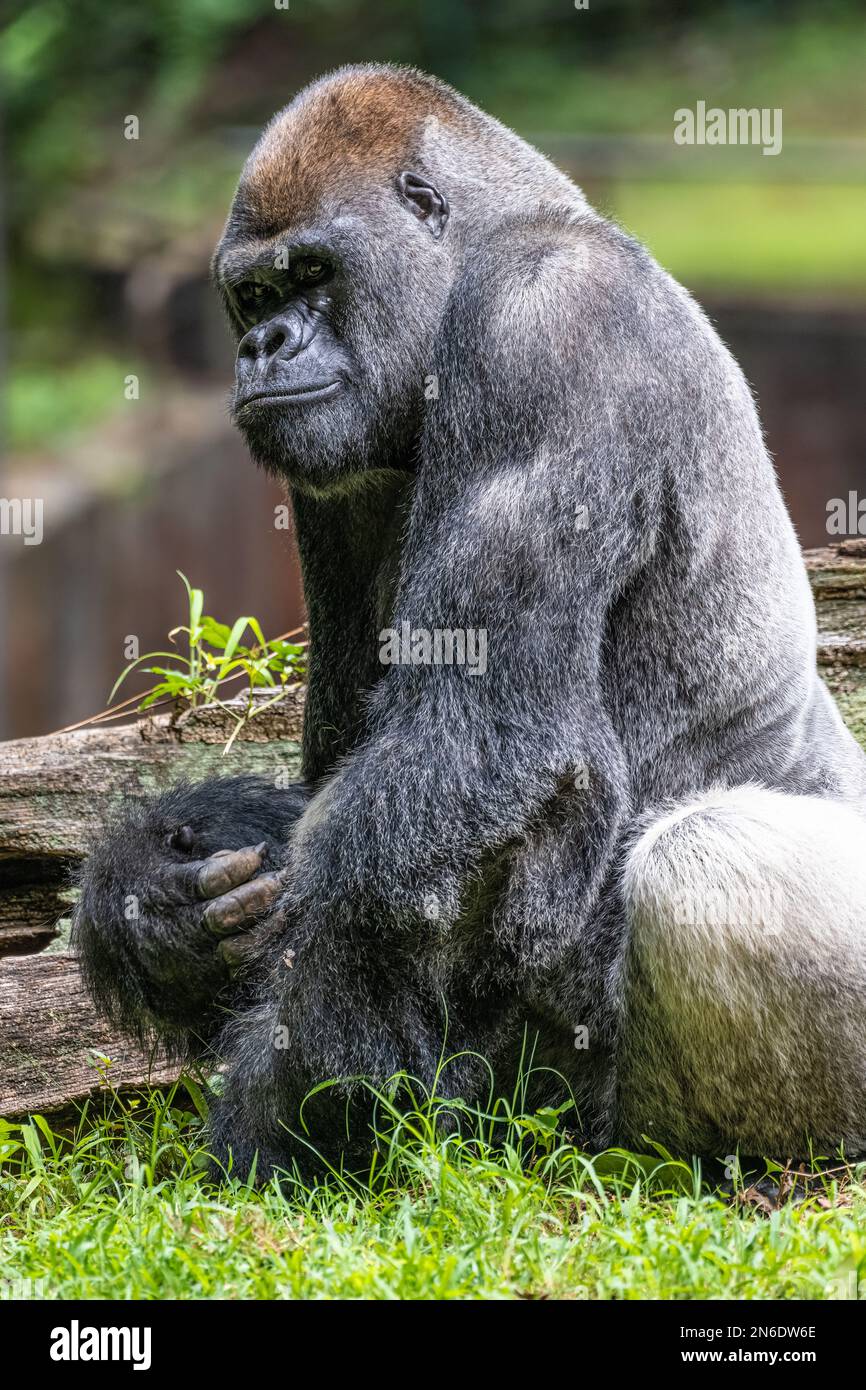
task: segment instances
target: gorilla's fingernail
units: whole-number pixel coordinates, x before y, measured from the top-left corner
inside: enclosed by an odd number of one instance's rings
[[[169,842],[172,848],[174,848],[186,851],[191,849],[195,842],[195,837],[191,826],[184,825],[172,833]]]

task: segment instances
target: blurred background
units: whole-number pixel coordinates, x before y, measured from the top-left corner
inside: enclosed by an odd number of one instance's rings
[[[273,527],[278,490],[253,468],[225,416],[234,353],[206,274],[238,172],[261,124],[310,78],[346,61],[408,62],[440,75],[548,153],[584,187],[591,201],[647,243],[655,256],[697,295],[740,360],[758,396],[770,447],[804,545],[826,542],[827,500],[866,490],[866,22],[862,0],[653,0],[591,0],[583,10],[571,0],[119,0],[7,0],[0,59],[6,118],[3,157],[3,340],[5,453],[0,498],[43,498],[42,544],[0,533],[0,738],[48,732],[102,709],[133,634],[144,651],[165,645],[165,633],[186,615],[177,568],[205,590],[205,610],[224,621],[255,613],[270,637],[293,627],[304,616],[290,533]],[[765,157],[759,147],[679,146],[673,142],[674,112],[703,100],[709,106],[783,109],[783,152]],[[131,115],[138,119],[138,139],[126,139]]]

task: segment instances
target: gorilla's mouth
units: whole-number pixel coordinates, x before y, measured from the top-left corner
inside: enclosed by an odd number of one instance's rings
[[[336,380],[331,382],[301,387],[295,390],[271,391],[256,391],[235,402],[234,413],[239,414],[251,406],[259,406],[281,402],[297,404],[318,400],[329,399],[342,391],[343,382]]]

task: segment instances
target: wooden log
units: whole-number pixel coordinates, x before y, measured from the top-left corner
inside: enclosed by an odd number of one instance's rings
[[[0,1016],[0,1113],[12,1116],[37,1111],[53,1115],[98,1092],[106,1080],[120,1091],[175,1080],[176,1070],[162,1059],[149,1057],[98,1019],[83,988],[74,957],[63,949],[63,913],[68,911],[68,877],[110,809],[122,796],[146,794],[180,780],[242,771],[292,778],[299,774],[302,691],[255,716],[226,757],[222,748],[233,726],[232,717],[218,708],[191,711],[176,719],[160,715],[118,729],[96,728],[0,745],[0,958]],[[819,625],[819,667],[851,729],[866,747],[866,555],[855,544],[806,553],[806,563],[817,601]],[[59,939],[56,917],[62,915]]]
[[[296,691],[279,704],[255,714],[227,754],[222,750],[234,727],[232,715],[217,706],[188,711],[175,720],[164,714],[118,728],[97,727],[0,744],[0,872],[3,858],[21,863],[80,859],[109,809],[124,796],[155,792],[176,781],[242,772],[297,777],[300,764],[300,737],[303,703],[301,691]]]
[[[823,600],[842,599],[855,599],[866,600],[866,538],[861,540],[846,541],[838,545],[805,552],[804,558],[816,601],[820,604]]]
[[[68,872],[62,862],[39,860],[34,863],[2,859],[0,863],[0,881],[4,885],[0,897],[0,956],[41,950],[57,937],[59,919],[70,909],[71,897],[68,887]]]
[[[39,954],[0,963],[0,1115],[12,1118],[35,1112],[57,1114],[109,1087],[121,1091],[148,1085],[164,1085],[177,1078],[178,1068],[158,1055],[148,1056],[126,1039],[118,1036],[96,1013],[85,988],[73,955],[67,954]]]
[[[36,1112],[55,1115],[110,1086],[122,1092],[176,1080],[177,1068],[158,1055],[150,1057],[99,1019],[84,988],[74,956],[67,951],[46,954],[42,947],[62,940],[68,930],[71,874],[110,810],[122,797],[158,791],[174,782],[244,772],[295,779],[300,775],[300,735],[304,696],[298,691],[253,717],[226,756],[222,750],[235,725],[231,714],[215,706],[188,712],[176,719],[161,714],[121,728],[95,728],[0,744],[0,988],[0,1114],[11,1117]]]

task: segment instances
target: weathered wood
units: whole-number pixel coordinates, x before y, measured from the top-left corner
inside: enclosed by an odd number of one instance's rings
[[[57,922],[69,909],[72,899],[66,867],[59,861],[39,861],[3,860],[0,869],[4,891],[0,895],[0,956],[41,950],[57,937]]]
[[[857,739],[866,747],[866,540],[857,538],[837,546],[806,552],[805,560],[816,601],[818,621],[818,661],[821,674],[833,694],[843,718]]]
[[[836,599],[857,599],[866,600],[866,543],[861,551],[860,542],[844,542],[840,545],[805,552],[804,556],[816,601]]]
[[[818,650],[819,664],[866,667],[866,601],[829,599],[821,603],[818,610],[820,623]]]
[[[55,1113],[101,1089],[100,1065],[111,1085],[122,1090],[174,1080],[176,1071],[163,1060],[150,1059],[97,1018],[82,985],[75,960],[55,938],[58,918],[69,909],[68,876],[112,806],[123,796],[153,792],[175,781],[245,771],[289,779],[298,775],[302,691],[255,717],[226,757],[221,750],[234,724],[220,709],[192,710],[177,720],[161,715],[118,729],[97,728],[0,745],[0,957],[0,1031],[0,1114]],[[819,667],[851,729],[866,747],[866,555],[856,545],[807,552],[806,563],[819,609]],[[23,954],[40,948],[50,941],[49,953]],[[100,1055],[112,1059],[107,1069],[97,1061]]]
[[[0,1115],[11,1117],[34,1112],[51,1113],[65,1109],[72,1101],[79,1102],[109,1086],[121,1090],[148,1084],[163,1085],[177,1078],[177,1067],[159,1056],[149,1057],[127,1040],[120,1038],[96,1013],[87,994],[74,957],[68,954],[42,954],[0,963]]]
[[[244,772],[291,779],[299,776],[303,695],[294,691],[279,704],[256,714],[224,757],[223,748],[235,725],[230,714],[216,707],[190,711],[175,720],[162,714],[119,728],[96,728],[0,744],[0,1074],[0,1115],[61,1112],[110,1086],[122,1092],[176,1080],[178,1067],[145,1055],[97,1016],[82,983],[75,958],[67,950],[48,955],[42,950],[68,930],[71,873],[111,808],[124,796],[154,792],[178,780]]]
[[[10,924],[3,923],[0,929],[0,957],[27,955],[40,952],[60,935],[57,924],[60,914],[58,909],[51,924],[43,926],[31,925],[26,922],[14,921]]]
[[[234,726],[231,716],[215,706],[189,711],[176,720],[164,714],[119,728],[93,727],[73,732],[0,744],[0,875],[4,858],[26,862],[41,859],[79,860],[110,808],[123,796],[154,792],[178,780],[244,772],[293,777],[298,774],[302,695],[296,691],[279,704],[257,714],[245,727],[228,755],[222,750]]]

